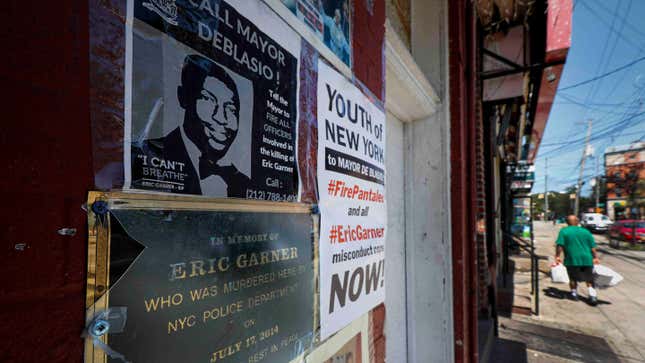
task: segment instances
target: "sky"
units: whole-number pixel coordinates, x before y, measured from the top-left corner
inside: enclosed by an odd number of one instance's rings
[[[536,160],[536,180],[531,192],[538,193],[545,191],[545,173],[548,173],[548,191],[559,191],[576,184],[579,173],[588,121],[592,119],[591,144],[594,150],[593,157],[586,159],[583,177],[585,183],[582,189],[582,195],[590,195],[592,178],[598,174],[604,174],[603,155],[607,147],[628,144],[638,140],[645,141],[645,29],[641,20],[645,17],[645,0],[576,0],[574,4],[572,27],[572,41],[563,73]],[[634,64],[603,78],[576,87],[566,88],[594,78],[634,62]],[[548,168],[545,172],[545,163],[548,158]]]

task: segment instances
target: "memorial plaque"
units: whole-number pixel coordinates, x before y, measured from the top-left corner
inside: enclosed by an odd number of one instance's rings
[[[94,357],[112,356],[106,361],[160,362],[288,362],[301,352],[301,347],[310,345],[313,328],[313,293],[312,220],[306,209],[271,211],[266,207],[258,211],[247,203],[237,210],[234,204],[228,204],[225,210],[192,210],[185,203],[177,211],[165,205],[161,208],[110,208],[103,220],[97,215],[96,229],[108,228],[108,293],[87,298],[94,302],[88,311],[88,327],[103,312],[126,307],[125,324],[119,332],[108,332],[94,348],[93,354],[86,354],[86,360],[97,361]],[[100,258],[93,259],[90,243],[90,262],[95,261],[98,266],[89,266],[88,271],[102,271]],[[88,289],[100,284],[88,284]]]

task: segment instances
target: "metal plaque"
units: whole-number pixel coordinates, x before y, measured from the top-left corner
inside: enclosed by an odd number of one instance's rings
[[[173,362],[289,362],[311,344],[314,318],[313,220],[306,205],[279,203],[193,201],[175,197],[164,200],[150,200],[144,195],[106,194],[91,193],[89,202],[91,235],[89,248],[86,361]]]

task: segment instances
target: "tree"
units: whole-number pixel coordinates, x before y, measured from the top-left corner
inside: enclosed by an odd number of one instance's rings
[[[549,200],[549,212],[559,218],[562,218],[573,213],[573,200],[570,196],[571,194],[575,194],[576,188],[575,186],[569,186],[563,193],[550,191],[547,193]],[[534,218],[539,214],[545,212],[545,198],[539,198],[539,194],[532,194],[533,200],[533,216]],[[595,208],[595,195],[593,194],[589,196],[580,196],[580,211],[585,212],[590,208]],[[604,194],[604,187],[601,185],[600,190],[601,195]],[[601,198],[601,203],[603,199]]]
[[[546,199],[547,195],[549,199],[549,212],[556,215],[558,217],[562,217],[567,215],[571,213],[572,209],[572,203],[568,193],[562,193],[550,191],[545,196]],[[534,206],[534,216],[545,211],[545,198],[540,199],[538,198],[538,194],[533,194]]]

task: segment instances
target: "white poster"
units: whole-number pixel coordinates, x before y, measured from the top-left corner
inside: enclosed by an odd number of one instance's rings
[[[318,131],[318,170],[319,204],[321,215],[320,242],[320,274],[321,338],[324,339],[350,323],[383,301],[385,294],[385,239],[387,220],[385,188],[385,115],[376,105],[348,80],[325,63],[319,60],[317,95]]]
[[[301,38],[264,3],[255,1],[129,0],[128,5],[126,68],[126,106],[124,138],[125,189],[221,197],[229,197],[275,201],[297,201],[299,180],[296,155],[299,58]]]

